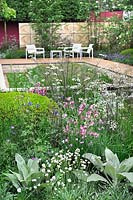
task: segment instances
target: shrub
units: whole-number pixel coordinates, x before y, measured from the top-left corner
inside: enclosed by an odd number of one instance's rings
[[[10,49],[8,50],[7,51],[5,57],[7,59],[20,58],[25,58],[25,49]]]
[[[0,117],[4,117],[4,114],[6,118],[8,118],[12,117],[13,114],[17,114],[15,113],[18,112],[18,114],[19,114],[26,111],[30,105],[30,110],[34,112],[33,113],[35,112],[35,114],[40,113],[40,112],[47,113],[51,111],[55,106],[56,108],[56,104],[51,100],[47,97],[32,93],[20,92],[8,92],[4,93],[0,93],[0,108],[1,112]]]
[[[32,134],[39,129],[39,125],[43,118],[48,124],[48,115],[50,118],[50,114],[56,105],[54,102],[47,97],[36,94],[23,92],[8,92],[6,93],[0,93],[0,111],[1,109],[0,116],[0,138],[2,139],[7,138],[12,135],[12,138],[14,134],[15,136],[14,140],[17,140],[16,133],[23,134],[24,130],[28,131],[29,129],[30,133],[25,132],[25,135],[29,134],[31,135]]]
[[[126,49],[120,52],[122,53],[119,54],[124,55],[128,55],[132,57],[133,57],[133,49]]]
[[[36,94],[23,92],[8,92],[6,93],[0,93],[0,139],[1,143],[0,152],[0,166],[1,170],[2,170],[11,165],[14,155],[19,148],[18,152],[21,152],[23,156],[27,153],[29,155],[34,156],[38,150],[38,146],[43,145],[45,140],[50,137],[49,132],[50,127],[49,126],[49,118],[53,110],[55,106],[56,108],[56,103],[47,97]]]

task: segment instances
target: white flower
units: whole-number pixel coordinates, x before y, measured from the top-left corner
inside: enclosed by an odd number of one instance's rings
[[[51,181],[57,180],[56,179],[56,177],[54,175],[51,179]]]
[[[69,167],[68,170],[71,171],[72,169],[72,167]]]
[[[38,180],[36,179],[32,179],[32,182],[36,182]]]
[[[57,185],[60,186],[61,184],[60,180],[59,182],[58,180]]]
[[[21,192],[21,188],[17,188],[17,192],[20,193]]]
[[[46,170],[44,168],[41,170],[44,174]]]
[[[42,167],[45,168],[46,168],[46,166],[43,162]]]
[[[67,179],[68,183],[72,182],[71,181],[71,179]]]
[[[37,189],[37,186],[34,186],[34,189]]]
[[[62,181],[61,185],[64,187],[65,185]]]

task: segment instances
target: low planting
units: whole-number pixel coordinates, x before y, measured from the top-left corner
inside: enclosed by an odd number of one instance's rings
[[[113,83],[113,80],[105,74],[99,72],[85,65],[67,63],[59,65],[40,66],[23,74],[9,74],[8,76],[11,87],[27,87],[27,92],[19,92],[0,93],[1,97],[0,130],[1,143],[0,152],[1,165],[0,188],[0,194],[4,200],[8,199],[27,200],[34,200],[38,199],[43,200],[69,200],[90,200],[94,199],[103,200],[123,200],[125,199],[130,200],[133,198],[132,187],[133,183],[132,176],[133,163],[132,156],[133,149],[132,134],[132,122],[133,118],[131,109],[125,100],[125,96],[119,96],[114,92],[108,92],[104,84]]]
[[[23,151],[24,155],[26,152],[32,156],[34,156],[33,148],[38,148],[38,144],[42,145],[42,140],[49,136],[47,134],[47,128],[50,129],[48,120],[48,116],[50,117],[54,111],[57,107],[56,103],[47,97],[36,94],[23,92],[9,92],[5,93],[0,93],[0,135],[1,144],[0,149],[0,155],[2,162],[0,163],[1,169],[6,169],[7,166],[13,162],[14,153]]]
[[[111,60],[117,62],[126,64],[133,65],[133,49],[126,49],[120,52],[115,53],[117,52],[98,52],[94,55],[97,57],[100,57],[107,60]]]
[[[9,49],[5,51],[5,58],[8,59],[12,59],[25,58],[25,48],[18,49],[14,48],[15,49],[10,48]]]
[[[69,63],[55,64],[57,65],[50,64],[40,65],[37,67],[33,69],[27,70],[27,72],[23,73],[15,73],[17,74],[11,73],[7,74],[8,81],[11,88],[27,88],[34,87],[39,81],[41,84],[41,86],[50,86],[51,88],[50,87],[51,91],[55,87],[63,86],[68,88],[70,86],[76,87],[77,83],[79,82],[82,87],[85,84],[84,81],[88,81],[87,79],[91,80],[88,82],[91,82],[95,80],[104,81],[107,83],[112,83],[112,79],[103,72],[99,72],[93,67],[87,64],[81,64],[77,63],[73,64],[68,62]]]

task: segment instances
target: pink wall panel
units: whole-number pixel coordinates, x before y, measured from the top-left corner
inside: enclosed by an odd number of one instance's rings
[[[4,37],[4,23],[0,21],[0,47],[2,45]]]
[[[8,42],[14,43],[15,41],[18,45],[19,41],[19,32],[18,23],[16,22],[7,22],[7,34]],[[1,46],[4,40],[4,23],[0,21],[0,46]]]
[[[101,22],[102,22],[108,18],[114,17],[115,16],[119,18],[120,19],[122,19],[123,15],[123,11],[115,11],[109,12],[111,11],[104,11],[106,12],[101,12],[97,18],[96,17],[94,13],[92,12],[90,17],[90,21]]]

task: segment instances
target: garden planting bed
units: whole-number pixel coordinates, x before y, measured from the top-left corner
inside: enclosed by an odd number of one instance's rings
[[[70,199],[75,200],[86,200],[90,199],[107,200],[105,199],[113,200],[117,199],[122,200],[132,200],[133,196],[132,191],[132,186],[133,182],[132,177],[133,159],[132,155],[133,151],[132,132],[133,111],[131,106],[126,100],[127,94],[114,91],[109,92],[107,87],[116,86],[122,87],[128,79],[130,85],[132,78],[91,66],[84,63],[63,63],[57,64],[41,65],[33,69],[29,69],[23,72],[11,73],[7,74],[7,78],[9,83],[9,88],[23,89],[27,91],[15,92],[6,92],[0,93],[0,141],[1,139],[0,153],[1,163],[0,161],[1,175],[0,179],[1,185],[0,194],[4,199],[8,195],[10,199],[35,200],[39,198],[41,200],[47,199],[54,200],[66,200]]]

